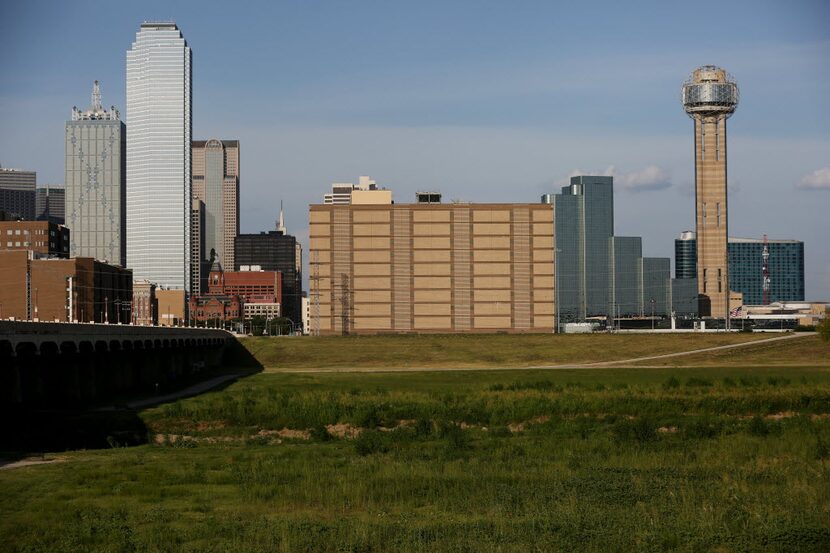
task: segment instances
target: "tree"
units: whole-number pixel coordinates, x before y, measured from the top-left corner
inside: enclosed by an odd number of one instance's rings
[[[817,327],[817,331],[822,339],[825,341],[830,341],[830,313],[828,313],[822,321]]]

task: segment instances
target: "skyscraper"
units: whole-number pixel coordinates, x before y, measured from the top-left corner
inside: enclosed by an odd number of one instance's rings
[[[102,106],[99,82],[94,82],[90,109],[83,111],[73,107],[71,120],[65,123],[65,223],[71,230],[70,254],[74,257],[90,257],[126,267],[126,176],[125,172],[126,156],[126,130],[117,110],[114,106],[107,110]],[[55,191],[49,191],[49,215],[52,216],[52,195]]]
[[[769,270],[770,278],[769,301],[804,301],[805,291],[804,262],[804,243],[796,240],[779,240],[769,239],[765,243],[763,239],[730,237],[728,241],[728,264],[729,288],[733,291],[741,293],[744,305],[761,305],[763,301],[763,252],[766,245],[769,256]],[[695,233],[686,230],[675,242],[675,273],[677,279],[694,279],[694,269],[696,265]]]
[[[35,216],[36,175],[35,171],[26,171],[0,167],[0,218],[12,219],[34,220]]]
[[[583,320],[587,317],[613,315],[613,309],[610,283],[611,277],[610,265],[612,258],[610,249],[614,226],[613,191],[613,178],[609,176],[576,176],[571,178],[569,185],[562,188],[562,194],[548,196],[548,201],[554,204],[555,214],[556,257],[557,261],[556,271],[557,287],[559,291],[559,315],[563,322]]]
[[[239,141],[211,139],[207,141],[192,141],[193,157],[193,199],[204,201],[204,250],[207,257],[213,249],[223,267],[233,268],[235,263],[234,248],[234,241],[239,231],[239,194],[240,158]]]
[[[725,70],[711,64],[695,69],[682,88],[682,101],[685,111],[694,121],[696,222],[697,240],[697,273],[700,298],[700,315],[721,318],[729,318],[729,298],[727,250],[727,238],[728,234],[726,121],[736,109],[739,98],[738,86]]]
[[[171,22],[142,23],[131,48],[127,53],[127,127],[129,131],[126,154],[127,230],[127,262],[137,280],[146,279],[166,287],[189,289],[190,271],[191,156],[191,98],[192,92],[191,51],[176,24]]]
[[[65,188],[57,186],[46,185],[45,187],[38,187],[36,190],[36,209],[35,220],[47,220],[61,225],[65,225]]]

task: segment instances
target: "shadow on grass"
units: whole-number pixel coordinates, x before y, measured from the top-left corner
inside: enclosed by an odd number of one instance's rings
[[[207,392],[224,389],[240,378],[261,372],[264,366],[235,339],[224,350],[221,366],[207,371],[188,374],[167,381],[150,393],[146,390],[107,398],[85,404],[60,405],[57,401],[53,405],[7,406],[0,409],[0,459],[9,462],[40,453],[84,449],[100,449],[140,445],[148,442],[148,429],[138,413],[145,407]],[[210,381],[230,377],[213,385]]]

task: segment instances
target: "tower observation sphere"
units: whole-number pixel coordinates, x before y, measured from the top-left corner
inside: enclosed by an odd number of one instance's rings
[[[739,101],[739,89],[733,77],[723,69],[713,65],[704,65],[694,70],[682,87],[681,99],[685,111],[691,118],[706,117],[719,117],[728,118],[735,110]]]

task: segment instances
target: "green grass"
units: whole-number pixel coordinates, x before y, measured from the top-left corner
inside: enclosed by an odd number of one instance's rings
[[[707,366],[740,366],[744,367],[763,366],[825,366],[830,365],[830,341],[821,340],[817,333],[795,339],[741,348],[701,353],[646,362],[651,365],[690,366],[694,367]]]
[[[0,472],[0,550],[5,551],[617,551],[830,551],[830,374],[830,366],[817,367],[534,370],[389,373],[261,373],[222,390],[144,411],[141,415],[151,432],[163,437],[155,445],[65,453],[66,462]],[[356,438],[337,438],[325,428],[334,424],[362,430]],[[280,437],[274,433],[286,428],[300,433]]]
[[[312,337],[275,339],[259,337],[243,339],[242,343],[266,368],[279,369],[317,368],[457,368],[461,367],[486,368],[543,366],[560,364],[601,362],[684,351],[769,338],[770,335],[754,333],[689,334],[662,334],[530,335],[469,334],[465,335],[393,335]]]

